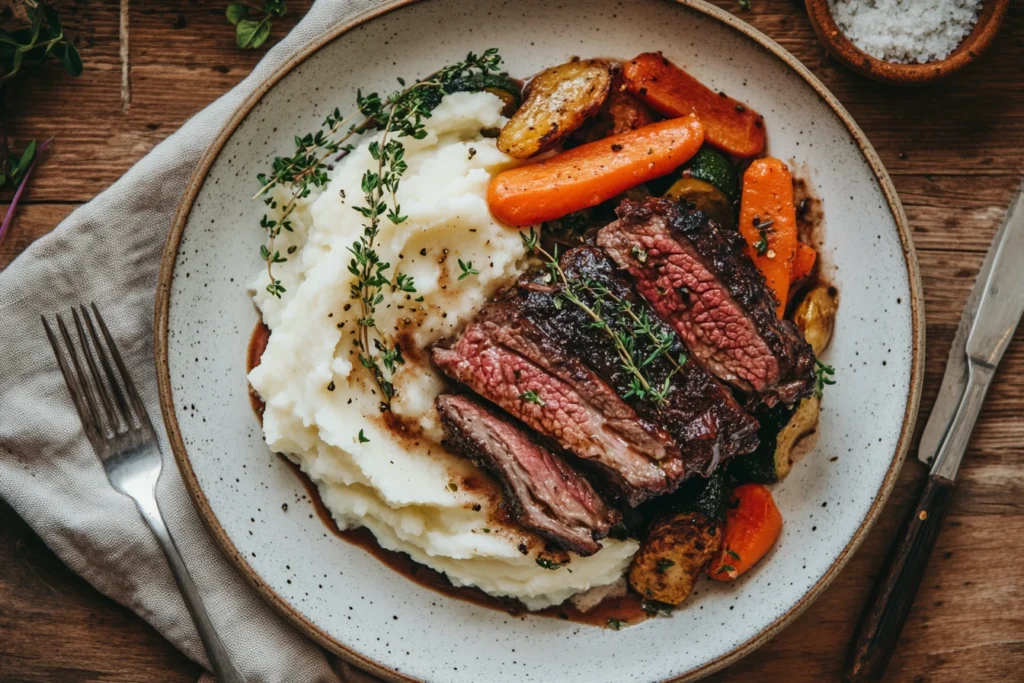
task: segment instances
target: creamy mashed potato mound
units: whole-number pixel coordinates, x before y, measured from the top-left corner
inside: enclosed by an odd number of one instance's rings
[[[637,542],[606,539],[602,550],[588,559],[568,553],[570,571],[543,569],[536,561],[543,545],[535,536],[501,520],[496,486],[467,461],[446,452],[439,444],[442,433],[432,401],[445,385],[427,358],[426,346],[461,329],[490,297],[522,272],[525,254],[519,231],[494,221],[486,204],[486,190],[492,175],[517,163],[496,148],[495,141],[481,132],[502,127],[502,102],[491,93],[458,93],[445,97],[427,121],[425,139],[402,138],[407,166],[396,198],[408,220],[396,226],[383,219],[376,247],[382,260],[415,279],[416,293],[388,292],[374,314],[379,330],[399,341],[407,361],[395,375],[394,419],[385,420],[374,383],[355,355],[359,303],[350,299],[349,247],[361,236],[363,217],[352,208],[362,203],[361,176],[372,165],[367,139],[336,165],[325,189],[302,200],[292,216],[294,232],[281,234],[275,246],[283,254],[295,246],[286,263],[275,265],[275,274],[287,289],[280,300],[268,294],[265,268],[252,284],[254,299],[272,333],[260,365],[248,377],[266,404],[263,427],[269,448],[289,455],[318,486],[324,502],[342,528],[367,527],[384,548],[407,553],[418,562],[445,573],[455,585],[474,585],[493,595],[516,597],[533,610],[560,603],[574,594],[619,581],[637,547]],[[479,272],[460,281],[459,259]],[[285,189],[276,189],[279,206],[286,201]]]

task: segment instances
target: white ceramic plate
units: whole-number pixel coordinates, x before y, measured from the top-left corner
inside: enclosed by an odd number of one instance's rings
[[[185,197],[166,250],[158,300],[156,348],[164,417],[181,467],[202,515],[240,569],[274,605],[323,645],[386,677],[455,681],[528,680],[645,681],[702,676],[751,651],[789,622],[835,577],[880,511],[904,455],[917,408],[923,357],[923,312],[916,262],[902,211],[891,182],[861,131],[824,87],[777,44],[726,13],[700,2],[577,0],[434,0],[420,3],[394,2],[392,10],[344,27],[310,48],[241,108],[202,162]],[[327,110],[352,103],[356,88],[386,89],[397,76],[414,77],[491,45],[500,48],[511,74],[524,76],[574,55],[628,57],[658,49],[708,84],[752,105],[765,116],[772,155],[796,162],[823,200],[826,219],[824,258],[841,295],[835,338],[823,360],[835,366],[838,384],[826,392],[817,447],[774,492],[786,523],[773,553],[735,584],[701,583],[698,594],[670,619],[655,619],[620,632],[540,617],[521,618],[444,597],[391,572],[365,552],[325,532],[295,476],[266,447],[249,404],[245,374],[246,343],[258,317],[245,289],[258,266],[260,204],[250,200],[255,175],[274,155],[290,151],[293,133],[316,129]]]

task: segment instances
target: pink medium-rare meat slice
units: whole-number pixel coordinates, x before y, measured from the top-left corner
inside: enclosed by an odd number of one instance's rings
[[[582,475],[570,467],[564,459],[535,442],[520,428],[472,398],[462,395],[440,395],[435,402],[449,444],[458,452],[494,474],[502,484],[506,494],[507,505],[517,522],[563,548],[586,557],[601,549],[599,542],[621,518],[620,513],[605,502]]]
[[[580,285],[577,295],[591,307],[600,306],[611,314],[606,316],[616,330],[631,325],[628,318],[614,315],[613,301],[623,302],[637,315],[647,319],[655,337],[675,339],[673,345],[660,354],[652,340],[642,335],[633,337],[635,357],[645,360],[644,373],[652,386],[667,386],[668,390],[661,400],[633,396],[626,400],[639,414],[664,428],[676,441],[685,464],[685,476],[708,476],[722,464],[736,455],[750,452],[758,446],[758,422],[739,405],[729,390],[691,357],[680,365],[675,359],[686,358],[685,348],[669,326],[648,310],[648,305],[636,292],[631,279],[598,247],[580,246],[568,250],[561,256],[560,265],[570,283]],[[515,301],[525,315],[573,357],[578,358],[623,396],[630,395],[633,376],[624,370],[615,344],[606,330],[594,328],[583,309],[565,301],[561,286],[550,284],[544,272],[525,275],[515,288]],[[608,292],[603,298],[596,297],[594,291]]]
[[[777,301],[745,251],[742,235],[709,222],[702,212],[684,210],[679,204],[661,199],[649,199],[641,202],[623,201],[617,211],[619,219],[599,231],[596,242],[635,279],[637,289],[663,319],[671,324],[694,356],[714,375],[771,405],[780,400],[789,404],[813,392],[814,354],[791,322],[776,318]]]
[[[490,306],[468,326],[450,348],[434,347],[432,360],[440,370],[500,407],[514,417],[596,468],[614,494],[632,506],[672,489],[685,471],[677,446],[664,430],[644,420],[592,371],[554,345],[543,345],[539,342],[540,332],[504,301]]]

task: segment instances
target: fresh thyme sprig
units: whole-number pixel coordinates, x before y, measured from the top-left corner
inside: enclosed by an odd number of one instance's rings
[[[277,186],[288,186],[288,200],[281,207],[272,195],[263,200],[276,217],[264,214],[260,224],[268,233],[268,242],[261,247],[261,257],[267,266],[269,283],[265,289],[278,299],[286,290],[274,273],[273,265],[288,261],[274,245],[282,231],[293,232],[292,215],[299,201],[329,183],[330,157],[340,158],[352,150],[351,138],[373,129],[381,130],[380,137],[367,147],[376,166],[364,172],[361,182],[363,204],[352,207],[364,217],[362,236],[348,248],[353,254],[348,270],[356,278],[349,293],[360,305],[356,343],[360,364],[370,372],[381,394],[381,411],[387,411],[396,392],[392,379],[399,365],[405,363],[400,347],[386,338],[378,327],[374,318],[376,307],[384,301],[385,291],[415,293],[414,278],[404,273],[390,273],[391,264],[382,260],[374,247],[384,219],[397,226],[405,221],[397,197],[400,181],[407,168],[401,138],[423,139],[427,133],[423,122],[458,80],[471,75],[498,71],[502,60],[496,49],[491,48],[480,54],[469,53],[465,60],[443,68],[407,87],[404,79],[398,78],[401,89],[383,98],[376,92],[365,95],[357,91],[357,112],[344,117],[338,107],[327,116],[320,131],[295,137],[296,151],[291,157],[275,157],[271,174],[258,174],[261,187],[253,198],[258,199]]]
[[[814,371],[815,379],[814,393],[819,399],[823,397],[824,387],[828,385],[833,385],[837,382],[832,378],[835,372],[833,367],[816,359]]]
[[[659,405],[665,402],[671,388],[671,379],[687,361],[684,353],[675,358],[670,352],[676,342],[674,335],[670,330],[659,331],[643,308],[638,314],[632,304],[618,296],[601,283],[588,278],[568,279],[558,262],[557,245],[553,255],[541,246],[535,228],[528,233],[520,233],[528,253],[536,253],[541,256],[553,282],[557,281],[562,286],[555,298],[556,309],[561,297],[578,307],[591,319],[587,327],[604,331],[614,344],[622,369],[630,377],[630,385],[623,398],[635,397],[641,400],[649,400]],[[644,372],[644,368],[663,356],[674,367],[661,384],[655,385]],[[644,337],[654,346],[644,357],[639,351],[637,340]],[[584,294],[594,302],[589,305],[584,299]]]

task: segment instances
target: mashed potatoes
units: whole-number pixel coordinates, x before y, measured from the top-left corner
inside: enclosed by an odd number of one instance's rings
[[[382,260],[415,279],[416,293],[388,292],[374,314],[379,329],[400,343],[407,362],[394,377],[397,392],[390,415],[381,414],[376,386],[354,354],[359,304],[350,299],[349,246],[361,236],[363,217],[352,208],[362,203],[361,177],[372,161],[365,141],[335,167],[327,188],[303,200],[292,217],[295,232],[282,234],[276,246],[283,253],[296,246],[287,263],[275,265],[275,275],[288,289],[280,300],[266,293],[267,275],[263,270],[252,286],[255,300],[273,334],[260,364],[248,378],[265,402],[264,431],[268,446],[293,458],[320,488],[323,501],[343,528],[366,526],[385,548],[407,553],[418,562],[445,573],[455,585],[474,585],[491,594],[518,598],[533,610],[561,602],[575,593],[618,581],[637,548],[636,541],[605,540],[603,549],[589,559],[567,554],[572,572],[538,566],[539,539],[503,520],[495,484],[466,461],[448,453],[438,445],[442,435],[432,402],[444,385],[423,351],[429,344],[460,329],[497,290],[513,281],[523,267],[524,248],[518,231],[496,223],[486,207],[486,191],[491,175],[515,163],[480,132],[502,126],[501,101],[490,93],[458,93],[446,97],[426,122],[427,136],[421,140],[402,138],[408,170],[403,175],[397,199],[408,220],[397,227],[384,220],[376,247]],[[460,261],[478,272],[461,280]],[[283,204],[287,196],[279,189],[278,204]]]

